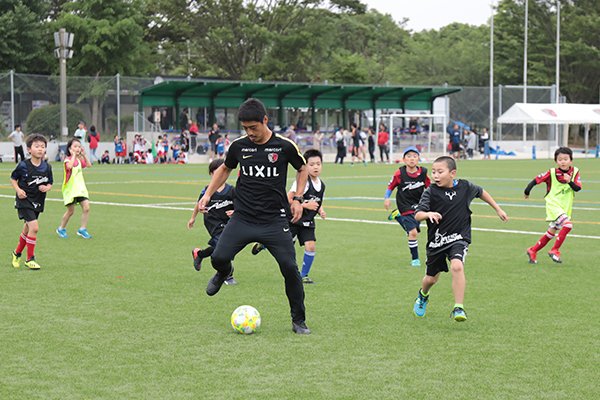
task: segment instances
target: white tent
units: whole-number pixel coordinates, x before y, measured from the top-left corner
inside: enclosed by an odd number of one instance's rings
[[[516,103],[499,117],[497,122],[500,124],[600,124],[600,104],[570,104],[562,103],[558,104],[552,103],[542,103],[538,104],[534,103]]]
[[[586,155],[588,151],[589,124],[600,124],[600,104],[578,104],[556,103],[516,103],[497,119],[498,124],[536,124],[567,125],[565,132],[568,132],[568,125],[575,124],[581,124],[585,125],[585,145]],[[562,145],[567,146],[568,139],[567,134],[563,135]]]

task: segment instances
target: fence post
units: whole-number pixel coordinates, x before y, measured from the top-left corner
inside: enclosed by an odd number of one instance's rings
[[[500,147],[498,144],[496,147],[496,152],[495,159],[498,160],[499,158]]]
[[[116,75],[116,88],[117,94],[116,92],[117,110],[117,134],[120,138],[121,134],[121,129],[120,125],[121,117],[120,94],[120,75],[118,72]]]
[[[14,96],[14,70],[10,69],[10,88],[11,108],[11,125],[9,131],[9,132],[13,130],[14,130],[16,124],[15,123],[15,117]]]
[[[595,158],[600,158],[600,145],[597,145],[596,148],[595,154]]]
[[[536,160],[536,147],[534,144],[532,147],[532,159],[535,160]]]

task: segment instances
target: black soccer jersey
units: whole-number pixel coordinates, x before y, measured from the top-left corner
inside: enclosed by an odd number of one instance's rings
[[[470,203],[475,197],[479,198],[483,192],[482,188],[465,180],[455,180],[453,188],[444,188],[433,184],[425,190],[416,209],[417,212],[421,211],[426,212],[432,211],[440,213],[442,217],[439,224],[433,223],[427,220],[428,230],[427,254],[434,254],[444,249],[453,243],[459,241],[464,241],[471,244],[471,216]]]
[[[33,165],[30,158],[19,163],[11,175],[11,179],[18,181],[18,186],[26,192],[27,196],[25,199],[19,199],[17,195],[15,198],[15,208],[20,209],[31,209],[38,212],[43,212],[46,195],[46,193],[40,191],[38,186],[42,185],[53,184],[53,178],[51,165],[44,160],[42,160],[39,166]]]
[[[214,193],[206,207],[207,212],[203,216],[204,226],[212,237],[220,233],[223,229],[225,225],[229,220],[229,216],[225,212],[234,209],[233,201],[235,197],[235,188],[229,184],[225,184],[225,188],[221,191],[218,191]],[[198,202],[203,196],[207,188],[206,186],[202,191],[198,199]]]
[[[273,133],[265,144],[255,144],[246,136],[242,136],[231,143],[225,162],[227,168],[234,169],[240,166],[236,187],[236,196],[234,200],[234,206],[236,215],[252,223],[268,223],[278,219],[289,219],[290,209],[286,192],[286,184],[288,163],[298,170],[304,165],[305,161],[295,143],[288,139]]]
[[[314,227],[315,225],[314,219],[316,216],[322,204],[325,190],[325,185],[319,178],[320,184],[320,190],[316,190],[311,178],[309,177],[306,188],[303,195],[305,201],[316,201],[320,207],[314,210],[303,209],[303,213],[301,219],[294,224],[307,227]]]
[[[419,202],[422,194],[427,186],[429,185],[429,180],[427,174],[427,168],[418,166],[416,178],[408,174],[406,166],[402,166],[399,170],[399,174],[400,182],[396,194],[396,201],[397,207],[401,214],[404,215],[412,213]]]

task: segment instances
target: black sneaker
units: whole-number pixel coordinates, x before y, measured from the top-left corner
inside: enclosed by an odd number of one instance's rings
[[[258,242],[254,244],[251,250],[252,255],[256,255],[260,252],[265,249],[264,245]]]
[[[193,260],[193,264],[194,268],[196,271],[200,271],[201,269],[202,258],[198,256],[198,252],[202,251],[201,250],[200,248],[195,248],[192,252]]]
[[[294,333],[303,335],[307,335],[311,333],[310,329],[306,326],[305,322],[301,321],[303,322],[295,323],[297,322],[292,322],[292,329]]]

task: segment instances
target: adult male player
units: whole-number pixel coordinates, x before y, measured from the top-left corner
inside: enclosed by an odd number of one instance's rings
[[[224,163],[214,173],[204,195],[199,201],[199,209],[203,212],[217,188],[224,184],[234,168],[240,167],[236,187],[236,196],[234,200],[235,212],[223,231],[211,258],[212,265],[217,271],[208,283],[206,291],[209,296],[215,295],[220,289],[232,268],[231,261],[248,243],[261,242],[275,258],[285,281],[285,288],[291,310],[293,332],[300,334],[311,334],[305,322],[304,290],[297,264],[289,224],[291,212],[291,222],[297,222],[302,216],[302,192],[306,185],[308,174],[303,157],[294,142],[282,136],[273,133],[268,127],[268,118],[265,107],[259,100],[250,98],[239,107],[238,118],[246,134],[232,142]],[[286,182],[288,163],[297,170],[296,187],[299,188],[290,206],[286,192]]]

